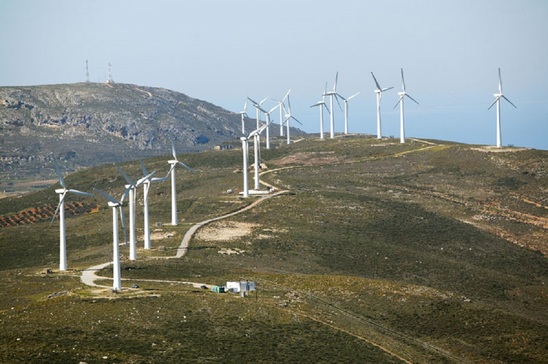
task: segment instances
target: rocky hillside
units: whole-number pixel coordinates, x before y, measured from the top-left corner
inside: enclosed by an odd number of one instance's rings
[[[169,154],[172,137],[179,153],[209,149],[224,142],[237,140],[241,133],[241,119],[239,114],[228,111],[205,101],[195,99],[183,94],[165,89],[114,83],[78,83],[72,84],[20,87],[0,87],[0,177],[1,181],[47,179],[55,176],[50,161],[53,156],[62,160],[64,169],[76,169],[80,167],[143,157]],[[247,119],[248,130],[252,130],[255,120]],[[273,134],[279,128],[272,128]]]

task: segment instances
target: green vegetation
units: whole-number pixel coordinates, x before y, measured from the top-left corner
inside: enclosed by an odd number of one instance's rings
[[[121,246],[123,287],[140,286],[118,294],[85,286],[79,280],[80,270],[111,260],[112,214],[101,197],[70,199],[100,206],[98,212],[67,216],[68,273],[58,273],[58,221],[0,228],[0,344],[0,362],[88,362],[150,363],[205,362],[372,362],[376,363],[429,362],[541,363],[547,361],[548,321],[548,261],[548,217],[545,193],[548,189],[548,152],[532,150],[498,152],[456,144],[431,144],[415,141],[402,145],[393,140],[351,137],[322,141],[311,139],[261,152],[268,168],[260,179],[291,193],[272,197],[245,212],[200,228],[183,259],[158,259],[173,255],[187,229],[198,222],[241,209],[255,200],[238,198],[242,179],[240,149],[192,154],[181,158],[197,172],[177,171],[180,226],[170,226],[170,182],[153,184],[149,200],[152,230],[163,239],[153,241],[152,251],[139,250],[137,262],[127,261],[128,248]],[[66,177],[68,185],[89,192],[95,187],[119,196],[124,182],[113,166],[90,168]],[[7,215],[58,202],[53,187],[14,199],[0,199],[0,215]],[[184,282],[218,286],[240,278],[257,281],[258,291],[244,299],[235,294],[216,294]],[[163,177],[169,168],[164,158],[146,160],[147,169]],[[139,190],[137,221],[139,241],[142,247],[142,194]],[[138,161],[120,165],[130,176],[140,174]],[[110,266],[99,273],[101,277],[113,275]],[[108,278],[96,283],[110,285]]]

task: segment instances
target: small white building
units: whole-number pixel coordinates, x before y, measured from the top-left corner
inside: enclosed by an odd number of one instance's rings
[[[227,282],[226,285],[226,290],[229,291],[237,293],[240,292],[246,292],[255,291],[256,289],[255,282],[246,280],[246,281]]]

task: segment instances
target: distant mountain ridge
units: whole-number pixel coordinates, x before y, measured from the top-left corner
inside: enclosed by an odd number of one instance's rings
[[[241,116],[205,101],[192,98],[184,94],[166,89],[116,83],[77,83],[72,84],[14,87],[0,87],[0,179],[37,179],[51,177],[53,169],[44,170],[45,165],[54,156],[64,161],[65,168],[74,169],[78,167],[158,155],[169,154],[172,137],[179,152],[198,151],[211,148],[224,142],[236,140],[241,134]],[[255,129],[255,121],[246,117],[246,131]],[[277,128],[272,128],[272,134],[276,135]]]

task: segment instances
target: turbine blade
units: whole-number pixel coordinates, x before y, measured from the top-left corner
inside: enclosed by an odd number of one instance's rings
[[[338,97],[341,95],[336,94],[332,95],[335,97],[335,101],[336,100],[340,110],[343,111],[342,107],[339,100],[338,101]]]
[[[121,222],[123,233],[124,238],[124,242],[127,246],[128,241],[127,236],[127,234],[125,222],[125,216],[123,210],[122,205],[120,205],[118,206],[119,212],[119,217]]]
[[[397,102],[393,108],[394,109],[402,102],[403,96],[404,95],[400,96],[399,101]]]
[[[101,190],[96,188],[93,189],[98,192],[100,194],[106,199],[111,202],[117,204],[121,204],[121,201],[120,201]]]
[[[178,160],[178,164],[182,166],[190,171],[194,172],[192,171],[194,171],[193,169],[189,167],[185,164],[179,161]]]
[[[67,188],[62,174],[60,168],[56,159],[53,159],[54,165],[54,167],[58,176],[59,181],[61,186],[66,189]]]
[[[401,68],[401,72],[402,84],[402,89],[405,93],[406,90],[404,78],[404,75],[403,68]]]
[[[143,173],[143,175],[147,175],[148,173],[146,168],[141,159],[139,159],[139,164],[140,162],[141,169]]]
[[[498,70],[499,82],[499,93],[503,93],[502,89],[502,85],[501,70],[499,66]]]
[[[374,75],[372,71],[371,74],[373,78],[375,83],[378,90],[382,91],[382,89],[380,85]]]
[[[69,192],[82,195],[91,197],[92,195],[93,197],[93,194],[77,190],[71,189],[67,190],[67,192]]]
[[[381,88],[381,92],[384,92],[394,88],[395,87],[390,87],[382,89]]]
[[[59,202],[55,211],[50,222],[50,224],[54,221],[56,216],[59,211],[61,205],[64,201],[65,196],[68,191],[66,190],[62,195],[62,197]]]
[[[134,185],[134,181],[120,168],[115,164],[114,164],[119,173],[123,176],[127,183],[131,185]]]
[[[420,104],[408,94],[406,92],[405,96],[406,96],[416,103],[416,104]]]
[[[495,101],[489,106],[488,110],[489,110],[499,101],[500,97],[501,96],[497,97],[496,97]]]
[[[247,110],[247,100],[245,100],[244,104],[243,113],[245,114]]]
[[[156,173],[156,171],[154,171],[150,173],[138,180],[135,185],[137,187],[141,185],[143,183],[148,180],[150,180],[150,177]]]
[[[502,95],[502,99],[503,98],[515,108],[517,108],[506,96]]]
[[[360,93],[361,92],[357,92],[357,93],[351,96],[346,100],[349,101],[353,98],[359,95]]]
[[[171,141],[172,149],[172,155],[175,161],[176,160],[177,160],[176,152],[173,138]]]
[[[337,71],[334,85],[333,90],[334,93],[336,93],[336,89],[338,81],[338,71]]]
[[[297,122],[301,125],[303,125],[298,119],[292,116],[291,115],[291,119],[295,120]]]
[[[266,101],[269,97],[268,96],[266,97],[262,100],[261,101],[259,104],[260,105]]]

